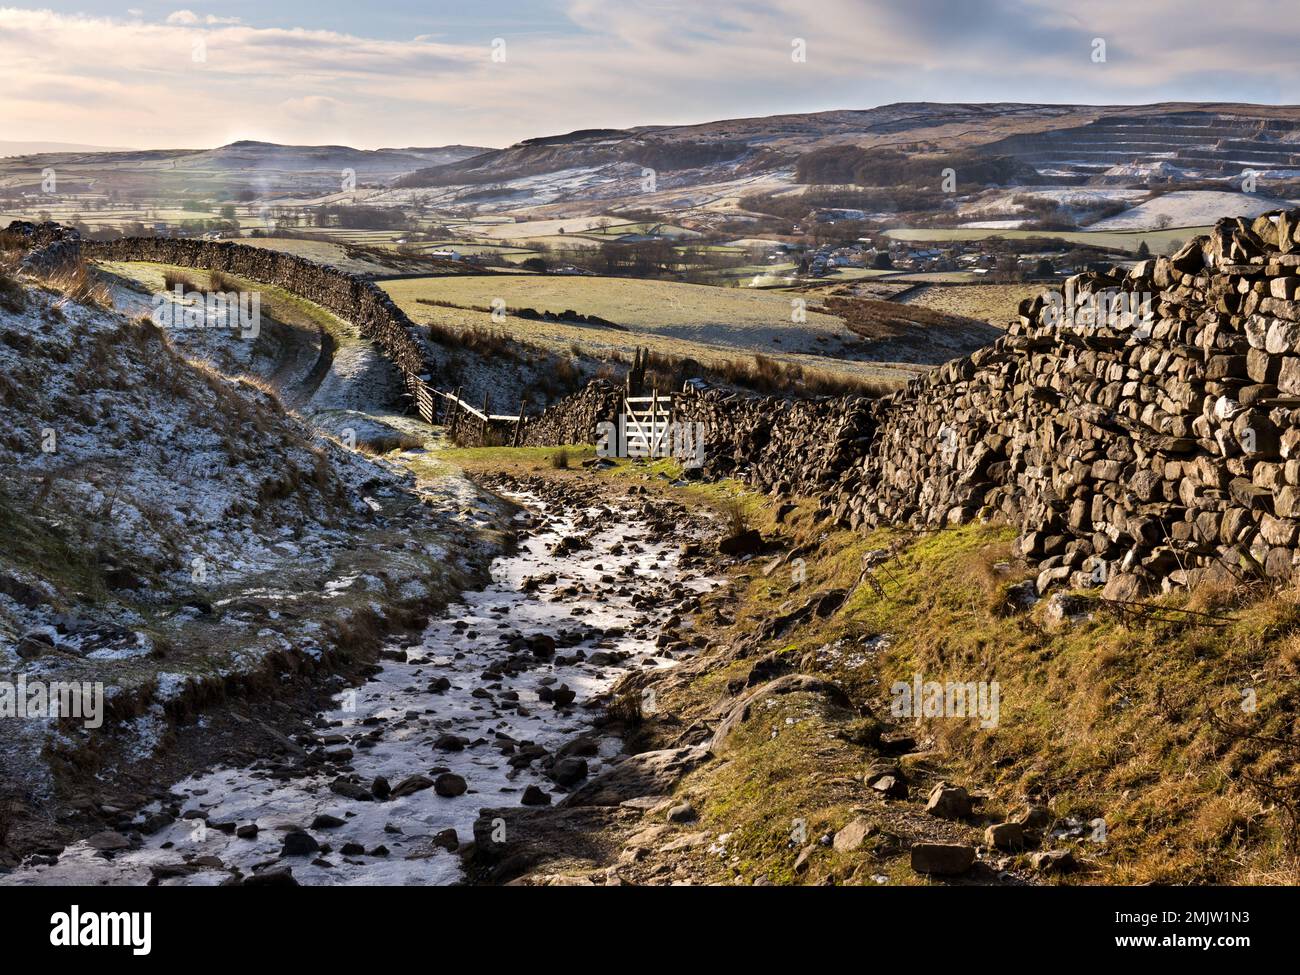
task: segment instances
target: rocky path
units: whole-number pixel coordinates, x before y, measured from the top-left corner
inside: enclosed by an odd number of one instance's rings
[[[364,684],[338,693],[334,709],[318,714],[313,732],[285,740],[286,752],[241,768],[221,767],[173,784],[167,799],[142,809],[127,830],[98,834],[68,847],[56,858],[36,858],[0,879],[2,884],[197,884],[262,883],[430,885],[456,883],[463,875],[457,849],[471,839],[471,827],[481,808],[549,804],[609,766],[622,744],[599,731],[600,697],[630,668],[673,666],[672,652],[655,647],[659,629],[668,619],[690,609],[712,583],[677,567],[677,552],[685,527],[671,523],[648,500],[633,495],[611,507],[592,493],[574,504],[549,491],[546,498],[519,492],[519,549],[493,563],[491,586],[469,594],[422,634],[388,645]]]

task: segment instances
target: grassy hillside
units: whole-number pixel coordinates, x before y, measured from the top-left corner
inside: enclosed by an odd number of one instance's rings
[[[725,660],[669,696],[669,707],[701,708],[728,680],[748,674],[757,656],[772,651],[796,669],[832,679],[887,724],[893,681],[999,681],[1001,721],[987,731],[971,719],[933,718],[901,725],[921,749],[904,759],[920,783],[946,778],[988,795],[980,817],[966,835],[977,841],[983,822],[998,821],[1029,799],[1047,803],[1059,828],[1076,827],[1077,837],[1054,841],[1072,848],[1083,867],[1078,883],[1295,883],[1300,877],[1293,840],[1295,801],[1299,788],[1295,677],[1300,673],[1300,591],[1233,590],[1159,599],[1168,612],[1131,617],[1120,609],[1082,601],[1078,618],[1055,621],[1056,598],[1022,608],[1013,588],[1031,573],[1010,556],[1011,530],[977,525],[924,534],[826,532],[808,501],[777,527],[770,507],[749,499],[753,520],[803,560],[807,579],[795,586],[788,565],[768,575],[741,569],[727,647],[754,636],[772,616],[816,593],[846,588],[849,597],[836,613],[759,642],[746,659]],[[794,855],[784,841],[791,817],[808,816],[810,832],[839,828],[864,804],[885,834],[905,827],[907,818],[863,789],[834,785],[842,777],[859,779],[873,752],[817,744],[816,725],[801,734],[747,737],[728,768],[698,773],[712,820],[745,836],[745,869],[776,876],[789,871]],[[892,877],[908,876],[900,857],[884,854],[875,869]],[[829,855],[820,869],[842,872],[844,865]],[[865,556],[881,563],[864,576]],[[838,722],[818,718],[833,735]]]

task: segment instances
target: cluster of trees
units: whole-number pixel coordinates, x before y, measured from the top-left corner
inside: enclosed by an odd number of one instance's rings
[[[742,140],[726,141],[667,141],[656,139],[642,139],[622,145],[620,155],[624,161],[629,162],[663,172],[707,166],[735,160],[748,152],[748,144]]]
[[[569,265],[597,274],[643,278],[680,280],[703,283],[717,283],[718,277],[729,269],[759,263],[763,249],[741,250],[719,250],[704,244],[680,247],[665,239],[622,243],[614,241],[606,242],[596,247],[566,247],[538,246],[539,255],[521,263],[523,269],[542,272]]]
[[[1129,207],[1123,200],[1099,201],[1082,210],[1072,210],[1062,206],[1056,200],[1019,193],[1010,200],[1025,216],[1024,229],[1057,230],[1077,229],[1098,220],[1124,212]]]
[[[752,212],[768,214],[794,221],[804,220],[812,209],[855,209],[870,213],[901,213],[919,211],[937,212],[944,206],[946,199],[936,183],[933,189],[837,186],[814,190],[798,195],[754,194],[746,195],[739,201],[742,208]]]
[[[339,227],[353,229],[386,229],[403,230],[411,227],[411,220],[405,212],[397,208],[373,207],[337,204],[318,208],[312,211],[312,219],[316,227]]]

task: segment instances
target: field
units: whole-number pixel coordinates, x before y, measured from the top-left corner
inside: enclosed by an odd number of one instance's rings
[[[275,251],[292,254],[323,264],[327,264],[352,273],[362,274],[391,272],[392,268],[352,255],[342,243],[322,239],[310,240],[291,238],[241,238],[240,243]]]
[[[1262,193],[1247,193],[1199,190],[1191,190],[1167,193],[1091,225],[1090,230],[1100,231],[1149,229],[1167,221],[1169,226],[1185,226],[1211,224],[1220,217],[1241,216],[1252,217],[1276,209],[1284,209],[1291,205],[1288,201],[1268,196]]]
[[[1050,287],[1048,283],[1018,283],[956,286],[947,287],[931,285],[922,285],[896,299],[899,304],[924,307],[944,313],[978,319],[1002,328],[1016,318],[1019,302],[1026,297],[1031,297]]]
[[[741,289],[633,279],[519,275],[486,277],[466,276],[395,280],[380,284],[416,323],[502,332],[517,340],[561,352],[578,350],[597,357],[629,357],[638,346],[666,356],[690,358],[713,368],[753,360],[756,353],[822,375],[893,383],[992,340],[992,332],[973,322],[907,310],[907,306],[857,305],[851,296],[838,307],[829,295]],[[519,317],[511,311],[525,309],[558,314],[569,312],[601,318],[609,325],[568,320],[548,322]],[[887,328],[863,331],[862,322],[891,319]],[[494,320],[489,311],[495,300],[504,303],[505,315]],[[793,313],[806,301],[802,322]]]
[[[837,318],[809,312],[806,323],[793,322],[791,298],[758,291],[634,279],[563,276],[515,276],[507,278],[468,275],[449,280],[441,278],[394,281],[384,286],[405,310],[420,297],[448,302],[461,308],[488,308],[499,298],[508,309],[528,308],[557,314],[572,309],[586,315],[594,315],[635,332],[654,334],[667,338],[761,351],[820,352],[819,344],[845,332]]]
[[[628,279],[539,276],[396,279],[380,284],[416,323],[502,332],[518,340],[559,352],[580,351],[596,357],[627,357],[639,346],[661,355],[690,358],[712,368],[743,361],[752,363],[755,352],[809,370],[812,374],[890,382],[907,380],[919,370],[916,365],[881,361],[865,352],[859,338],[835,316],[808,311],[806,323],[792,322],[792,296],[768,292]],[[598,316],[616,326],[528,320],[509,314],[495,322],[487,310],[495,297],[505,302],[507,311],[520,308]]]

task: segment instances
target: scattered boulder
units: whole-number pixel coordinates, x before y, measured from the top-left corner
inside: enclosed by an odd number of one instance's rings
[[[963,874],[972,867],[976,859],[976,850],[968,844],[923,842],[914,844],[911,848],[910,855],[912,869],[919,873],[944,876]]]
[[[559,759],[555,761],[549,773],[549,777],[559,785],[566,787],[577,783],[588,776],[588,765],[585,759],[573,756]]]
[[[423,790],[434,787],[434,781],[425,775],[419,774],[414,774],[402,780],[390,793],[390,799],[402,798]]]
[[[274,886],[295,887],[300,885],[293,875],[291,867],[277,865],[255,870],[253,874],[245,877],[240,881],[240,886]]]
[[[306,856],[318,852],[320,848],[318,842],[309,833],[299,830],[295,830],[285,834],[281,856],[285,857],[294,856]]]
[[[872,789],[886,798],[891,799],[906,799],[909,794],[909,789],[905,781],[899,776],[890,774],[880,776],[869,784]]]
[[[730,556],[754,555],[759,553],[764,545],[764,541],[760,533],[754,529],[747,529],[725,537],[718,542],[718,550],[720,554]]]
[[[667,813],[667,820],[672,823],[685,823],[694,821],[697,817],[697,813],[690,803],[681,803],[670,808]]]
[[[113,831],[103,831],[94,834],[87,838],[85,842],[90,848],[103,852],[112,852],[129,849],[131,845],[130,841],[123,834]]]
[[[1033,854],[1030,859],[1030,863],[1033,869],[1041,873],[1060,873],[1069,872],[1075,869],[1077,865],[1073,852],[1067,849],[1054,849]]]
[[[521,799],[521,803],[526,806],[537,806],[550,805],[552,800],[550,795],[535,785],[530,785],[526,787]]]
[[[987,826],[984,835],[984,842],[988,847],[1001,851],[1013,852],[1023,849],[1025,845],[1025,836],[1023,827],[1019,823],[1011,822],[1006,822]]]
[[[462,776],[452,773],[442,773],[434,780],[434,788],[437,795],[448,798],[458,797],[467,791],[467,782]]]
[[[927,814],[941,818],[955,820],[967,818],[971,813],[971,800],[965,788],[939,783],[931,792],[925,810]]]
[[[868,838],[878,831],[876,826],[864,818],[857,818],[836,832],[832,844],[833,849],[838,852],[851,852],[860,849]]]

